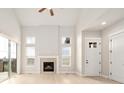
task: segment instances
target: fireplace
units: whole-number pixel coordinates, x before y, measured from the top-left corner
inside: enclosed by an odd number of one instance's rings
[[[54,62],[43,62],[43,71],[46,72],[54,72]]]
[[[52,73],[50,72],[55,73],[56,73],[57,69],[57,61],[58,57],[56,56],[40,56],[40,73],[48,73],[46,72],[50,73],[48,72]]]

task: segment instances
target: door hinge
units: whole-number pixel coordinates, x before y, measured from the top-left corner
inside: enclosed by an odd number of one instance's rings
[[[101,55],[101,52],[99,52],[99,55]]]
[[[110,53],[112,53],[112,50],[110,50]]]
[[[98,73],[101,74],[101,72]]]
[[[112,75],[112,72],[110,72],[110,75]]]
[[[101,64],[101,62],[98,63]]]
[[[112,61],[110,61],[110,64],[112,64]]]

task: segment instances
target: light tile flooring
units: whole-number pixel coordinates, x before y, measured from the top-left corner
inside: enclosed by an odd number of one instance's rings
[[[8,76],[8,72],[0,72],[0,82],[2,82],[8,79],[9,77]],[[11,75],[11,77],[13,77],[17,74],[13,72],[12,72]]]
[[[79,76],[75,74],[54,74],[48,73],[50,74],[25,74],[17,75],[8,80],[5,81],[1,84],[117,84],[120,82],[112,81],[112,80],[101,77],[95,77],[97,76],[91,77],[89,77]]]
[[[8,77],[8,72],[0,72],[0,82],[2,82],[2,81],[7,79]]]

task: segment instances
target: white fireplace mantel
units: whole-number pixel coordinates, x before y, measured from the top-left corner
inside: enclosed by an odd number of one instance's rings
[[[39,58],[54,58],[58,59],[58,56],[39,56]]]
[[[54,59],[54,68],[55,66],[54,71],[55,69],[54,73],[58,72],[58,56],[39,56],[40,62],[40,72],[43,73],[43,62],[49,60],[47,61],[52,60]]]

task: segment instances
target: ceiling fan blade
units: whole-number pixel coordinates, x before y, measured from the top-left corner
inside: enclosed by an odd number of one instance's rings
[[[50,10],[50,15],[53,16],[54,16],[53,10],[51,8]]]
[[[47,8],[42,8],[37,12],[42,12]]]

